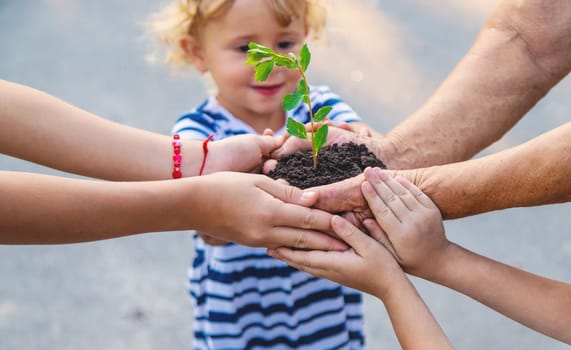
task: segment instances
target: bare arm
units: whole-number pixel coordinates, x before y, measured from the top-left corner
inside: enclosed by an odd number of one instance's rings
[[[222,239],[250,246],[276,247],[281,246],[322,249],[345,249],[346,245],[316,230],[330,232],[331,214],[308,208],[316,199],[315,195],[304,196],[302,191],[260,175],[221,172],[213,175],[175,180],[143,182],[108,182],[74,179],[44,175],[0,171],[0,244],[47,244],[91,241],[148,232],[194,229],[207,231]]]
[[[499,5],[480,32],[472,47],[434,94],[422,107],[381,139],[377,153],[390,169],[411,169],[466,160],[501,137],[509,129],[554,86],[571,71],[571,3],[567,0],[560,0],[547,2],[536,0],[522,1],[506,0]]]
[[[409,178],[437,204],[445,218],[458,218],[490,211],[514,207],[540,205],[571,201],[571,123],[567,123],[524,144],[489,156],[463,162],[415,170],[400,172],[404,176]]]
[[[427,279],[455,290],[468,296],[520,323],[539,332],[566,343],[571,344],[571,291],[571,284],[553,280],[511,267],[472,252],[454,244],[450,244],[448,248],[438,260],[441,264],[440,268],[430,272]]]
[[[484,157],[462,162],[411,170],[393,171],[392,175],[400,175],[410,180],[431,198],[437,205],[446,219],[464,217],[490,211],[523,206],[533,206],[571,201],[571,135],[571,123],[568,123],[516,147]],[[364,179],[364,175],[360,175],[334,184],[317,187],[312,190],[319,192],[319,199],[315,207],[332,212],[354,211],[362,217],[372,217],[360,188]]]
[[[345,220],[339,217],[333,217],[332,226],[337,235],[346,242],[352,249],[341,252],[309,251],[296,250],[281,248],[269,250],[269,254],[284,261],[292,266],[319,277],[327,278],[339,283],[370,293],[380,299],[384,304],[392,323],[396,335],[403,349],[449,349],[453,348],[444,332],[421,297],[387,249]]]
[[[171,137],[134,128],[107,120],[66,103],[48,94],[22,85],[0,80],[0,152],[9,155],[61,170],[86,176],[112,180],[148,180],[167,179],[172,177],[173,161],[173,149]],[[226,170],[239,171],[249,171],[261,167],[262,158],[282,143],[280,139],[267,136],[242,135],[237,137],[211,143],[204,174]],[[203,157],[201,141],[192,141],[184,140],[182,147],[183,160],[182,169],[183,176],[197,176]]]

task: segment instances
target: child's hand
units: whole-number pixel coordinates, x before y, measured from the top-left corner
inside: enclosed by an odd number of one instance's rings
[[[209,143],[208,145],[209,151],[208,157],[206,161],[204,174],[222,171],[255,172],[256,173],[261,172],[263,163],[269,156],[271,152],[282,145],[283,141],[283,137],[279,136],[277,137],[273,136],[268,132],[264,132],[263,136],[250,134],[248,135],[240,135]]]
[[[421,277],[427,277],[440,267],[439,258],[442,257],[450,242],[446,239],[440,211],[428,197],[408,180],[401,177],[394,179],[381,169],[375,168],[370,168],[365,170],[365,181],[360,188],[376,220],[366,219],[363,223],[373,237],[382,242],[388,240],[400,264],[404,267],[406,271]]]
[[[394,282],[398,279],[406,279],[405,274],[389,251],[380,244],[340,216],[334,216],[331,221],[334,232],[352,248],[344,251],[318,251],[296,250],[282,247],[268,250],[268,254],[287,263],[292,266],[315,276],[325,278],[374,295],[383,300],[392,290],[393,286],[402,285]]]

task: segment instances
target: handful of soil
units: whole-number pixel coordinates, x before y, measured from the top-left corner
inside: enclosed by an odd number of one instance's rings
[[[366,167],[379,167],[385,169],[386,167],[384,163],[375,156],[365,145],[350,142],[340,145],[335,144],[323,148],[319,151],[317,162],[317,169],[313,169],[313,160],[311,150],[286,155],[281,157],[278,161],[275,169],[267,175],[274,179],[284,179],[288,181],[290,185],[295,186],[302,189],[334,183],[357,175],[363,172]]]

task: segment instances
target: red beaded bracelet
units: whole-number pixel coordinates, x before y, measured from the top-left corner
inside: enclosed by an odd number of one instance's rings
[[[172,142],[174,154],[173,155],[173,170],[172,175],[174,179],[177,179],[182,177],[181,166],[182,157],[181,152],[181,144],[180,137],[178,134],[174,134],[176,135],[173,135],[173,140]]]

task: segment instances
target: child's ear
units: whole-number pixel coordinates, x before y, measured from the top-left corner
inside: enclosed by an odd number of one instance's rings
[[[207,68],[206,61],[204,57],[202,48],[198,40],[192,36],[188,35],[179,40],[179,45],[184,52],[188,60],[202,73],[207,72]]]

